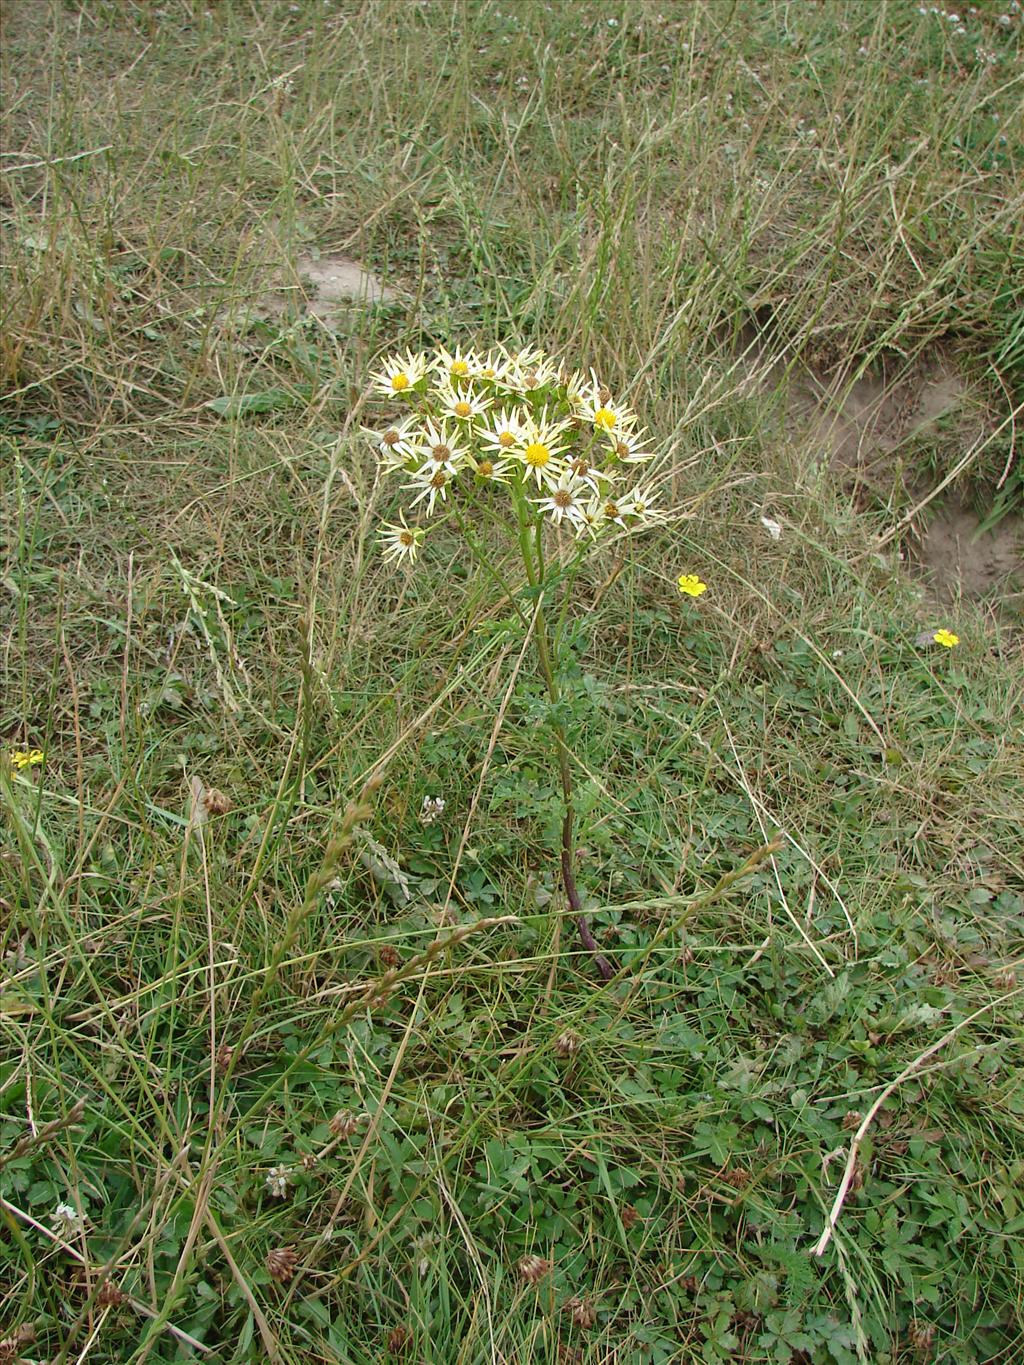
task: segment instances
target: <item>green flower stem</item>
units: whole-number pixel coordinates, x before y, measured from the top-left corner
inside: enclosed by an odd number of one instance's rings
[[[602,978],[607,981],[613,976],[613,968],[601,953],[585,916],[573,870],[575,813],[570,755],[562,725],[553,714],[551,720],[564,805],[560,860],[563,884],[583,945],[592,955]],[[559,700],[558,684],[552,663],[542,597],[545,573],[541,518],[537,518],[535,526],[536,565],[533,558],[534,551],[530,543],[530,519],[521,490],[516,490],[515,502],[519,524],[519,537],[524,566],[530,586],[538,595],[534,635],[540,668],[553,708]]]

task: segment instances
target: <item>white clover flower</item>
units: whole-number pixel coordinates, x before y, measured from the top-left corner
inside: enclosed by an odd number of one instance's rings
[[[264,1181],[265,1187],[270,1195],[275,1198],[285,1198],[291,1182],[290,1177],[291,1173],[289,1168],[284,1166],[270,1167]]]
[[[59,1202],[51,1215],[51,1220],[56,1230],[66,1236],[70,1235],[81,1230],[83,1226],[83,1220],[75,1207],[69,1203]]]
[[[415,563],[420,543],[426,534],[425,530],[419,527],[411,528],[407,525],[404,512],[400,512],[400,522],[384,526],[379,533],[385,562],[396,562],[407,558],[410,564]]]
[[[414,353],[410,349],[404,354],[397,354],[384,358],[381,369],[370,374],[375,392],[390,397],[398,396],[414,388],[427,375],[431,365],[424,352]]]
[[[549,488],[549,495],[534,504],[539,510],[551,516],[557,525],[566,519],[574,526],[579,525],[583,515],[580,494],[584,485],[564,469],[556,484]]]
[[[438,820],[443,813],[446,804],[444,798],[425,795],[419,815],[420,822],[425,826],[432,824]]]

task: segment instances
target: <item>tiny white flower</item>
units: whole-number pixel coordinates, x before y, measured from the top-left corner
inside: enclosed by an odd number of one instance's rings
[[[479,479],[495,483],[507,483],[511,481],[516,471],[519,467],[517,463],[510,459],[492,455],[488,452],[482,452],[478,457],[470,457],[470,462],[474,472]]]
[[[55,1208],[51,1216],[55,1229],[67,1235],[79,1231],[83,1225],[83,1221],[75,1207],[65,1202],[60,1202]]]
[[[443,813],[446,804],[443,798],[429,796],[425,796],[419,816],[420,821],[424,826],[432,824],[438,820]]]
[[[265,1179],[265,1186],[269,1194],[275,1198],[285,1198],[290,1184],[290,1169],[284,1166],[270,1167]]]
[[[626,406],[615,403],[609,390],[595,384],[581,406],[580,415],[587,421],[592,423],[596,430],[611,433],[619,433],[635,425],[636,417]]]
[[[596,467],[589,453],[584,453],[575,456],[567,461],[567,470],[579,483],[587,485],[595,495],[601,495],[605,490],[605,486],[615,482],[617,476],[609,470]]]
[[[526,349],[511,356],[503,378],[504,385],[523,395],[532,393],[558,381],[560,372],[560,366],[540,349]]]

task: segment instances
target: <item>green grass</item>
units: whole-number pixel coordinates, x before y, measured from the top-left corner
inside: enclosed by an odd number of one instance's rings
[[[1024,1105],[1019,967],[1024,957],[1024,695],[1019,598],[937,609],[907,575],[890,532],[903,508],[859,504],[736,357],[755,338],[776,358],[845,379],[948,350],[976,378],[991,418],[972,473],[991,489],[1007,458],[1004,418],[1020,400],[1021,13],[987,2],[959,25],[906,4],[304,3],[297,5],[10,4],[5,22],[0,475],[0,734],[4,749],[45,748],[43,768],[1,772],[0,1337],[33,1361],[133,1362],[206,1358],[227,1362],[814,1362],[1017,1362],[1024,1300]],[[365,376],[382,346],[516,338],[542,343],[627,389],[662,451],[652,471],[674,521],[616,554],[597,549],[576,580],[570,658],[582,889],[618,978],[604,987],[578,948],[557,881],[558,798],[537,679],[507,603],[444,530],[408,576],[381,565],[374,531],[397,506],[359,432]],[[234,320],[308,249],[351,254],[401,287],[401,301],[350,313],[338,327]],[[813,1257],[859,1120],[888,1086],[945,1039],[889,1096],[869,1127],[831,1247]],[[781,851],[710,901],[707,893],[779,830]],[[230,797],[230,811],[190,821],[194,781]],[[963,451],[918,441],[936,483]],[[961,636],[952,652],[915,643],[940,625]],[[289,1284],[269,1275],[269,1252],[296,1253]],[[711,585],[696,603],[674,589],[683,570]],[[443,820],[419,823],[424,795],[444,796]],[[533,1285],[519,1266],[530,1255],[552,1263]],[[59,1202],[85,1219],[54,1237]],[[279,1166],[291,1172],[284,1198],[266,1184]]]

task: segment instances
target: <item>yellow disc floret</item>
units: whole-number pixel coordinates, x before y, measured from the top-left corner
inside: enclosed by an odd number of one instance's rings
[[[406,390],[410,385],[410,381],[408,375],[403,372],[395,373],[391,378],[391,386],[394,391],[399,392]]]
[[[548,464],[551,458],[550,452],[547,446],[539,442],[535,442],[528,445],[524,453],[527,464],[536,469],[542,468]]]

